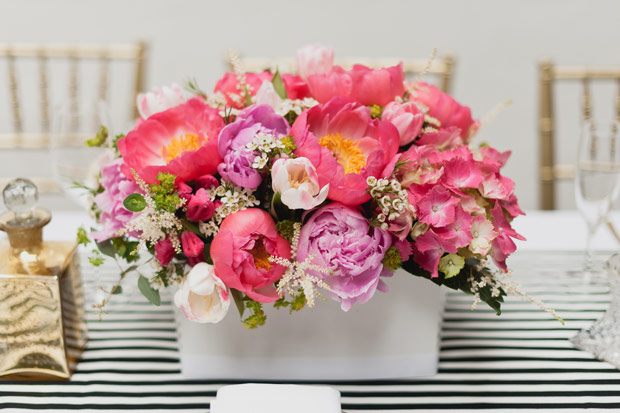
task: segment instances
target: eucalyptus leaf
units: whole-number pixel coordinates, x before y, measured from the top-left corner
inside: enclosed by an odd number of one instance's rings
[[[287,99],[287,94],[285,85],[281,76],[278,69],[276,71],[272,79],[272,84],[276,93],[278,94],[280,98],[285,99]]]
[[[121,294],[123,290],[122,291],[122,286],[118,285],[110,292],[114,295]]]
[[[140,291],[151,304],[158,306],[161,304],[161,300],[160,296],[159,291],[152,288],[148,279],[141,274],[138,279],[138,287]]]
[[[125,198],[123,202],[124,207],[128,210],[132,212],[139,212],[143,210],[146,206],[146,202],[142,194],[134,193]]]
[[[109,239],[104,241],[98,242],[96,242],[97,247],[101,253],[107,256],[111,257],[115,257],[116,253],[112,243],[112,240]]]

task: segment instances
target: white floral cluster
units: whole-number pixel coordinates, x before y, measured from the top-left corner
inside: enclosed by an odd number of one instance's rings
[[[291,111],[298,115],[299,115],[304,111],[313,107],[319,104],[319,102],[312,98],[308,98],[301,99],[283,99],[275,110],[280,116],[284,116],[291,112]]]
[[[296,261],[296,255],[301,229],[301,223],[296,222],[294,225],[294,232],[291,244],[291,259],[289,260],[275,256],[271,256],[267,259],[271,262],[284,266],[286,269],[282,277],[277,284],[277,291],[280,297],[284,297],[284,290],[293,297],[300,295],[299,289],[303,291],[307,303],[310,308],[314,307],[316,298],[321,297],[316,288],[330,289],[329,285],[315,276],[307,274],[306,270],[312,270],[327,274],[331,273],[330,269],[312,263],[314,256],[310,255],[302,262]]]
[[[235,212],[259,205],[260,201],[255,197],[251,189],[243,188],[224,180],[221,185],[215,188],[211,188],[206,191],[212,200],[218,198],[221,203],[215,210],[214,215],[210,219],[199,224],[200,231],[207,237],[216,235],[219,230],[221,222],[229,215]]]
[[[389,180],[384,178],[378,179],[370,175],[367,179],[367,183],[371,197],[375,200],[381,211],[375,218],[382,229],[387,230],[389,226],[388,222],[398,219],[403,213],[414,214],[414,210],[408,200],[407,191],[403,189],[398,180],[393,178]]]
[[[246,150],[252,152],[256,152],[259,154],[253,159],[252,168],[259,170],[265,169],[270,159],[276,157],[285,146],[280,139],[273,135],[260,132],[255,136],[252,141],[246,144]]]
[[[165,276],[167,283],[172,285],[181,284],[184,278],[184,274],[179,274],[175,265],[169,265],[162,268],[157,260],[153,260],[152,263],[153,271],[156,272],[161,271],[163,268],[166,271]],[[149,283],[151,287],[159,291],[166,287],[160,275],[155,276],[150,278]]]
[[[125,228],[117,233],[121,236],[129,232],[134,232],[138,234],[139,244],[137,249],[141,249],[147,246],[147,243],[153,245],[164,238],[168,235],[172,243],[174,250],[178,253],[182,253],[181,245],[179,235],[183,228],[181,221],[176,216],[173,212],[158,210],[154,201],[150,195],[148,185],[132,170],[133,175],[136,182],[140,188],[146,204],[146,207],[134,218],[126,224]],[[183,206],[186,201],[181,198],[177,209]]]

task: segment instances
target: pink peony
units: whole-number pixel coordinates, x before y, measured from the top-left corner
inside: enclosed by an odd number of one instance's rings
[[[409,102],[402,104],[395,102],[390,102],[385,107],[382,113],[382,119],[390,122],[398,129],[400,138],[400,146],[406,145],[412,142],[419,134],[422,128],[424,121],[424,112],[413,102]]]
[[[477,129],[477,124],[472,118],[470,108],[459,104],[453,97],[434,86],[426,83],[418,83],[414,85],[415,89],[415,94],[411,96],[413,100],[422,104],[429,109],[428,114],[437,119],[440,123],[440,132],[447,134],[441,141],[449,141],[448,137],[452,137],[452,140],[460,139],[454,143],[467,143]]]
[[[308,158],[316,169],[321,187],[329,184],[328,198],[349,205],[358,205],[369,200],[366,180],[368,176],[380,177],[385,166],[397,152],[399,139],[397,130],[391,123],[370,118],[370,109],[348,98],[335,98],[326,104],[316,106],[302,113],[294,123],[291,132],[297,146],[296,156]]]
[[[279,139],[289,134],[289,125],[285,118],[275,113],[271,107],[266,105],[253,105],[240,112],[234,122],[228,125],[221,131],[218,141],[218,148],[219,154],[223,160],[217,169],[221,176],[239,186],[252,189],[257,188],[263,180],[259,171],[252,166],[257,153],[247,149],[246,145],[252,142],[256,135],[260,133],[273,136]]]
[[[177,182],[184,182],[192,180],[202,175],[215,173],[220,160],[217,150],[217,137],[224,124],[217,110],[206,105],[199,98],[194,98],[181,105],[154,115],[145,120],[123,138],[118,141],[118,148],[124,160],[123,173],[128,177],[132,178],[131,169],[135,170],[138,175],[146,182],[150,184],[156,183],[158,173],[166,172],[177,176]]]
[[[246,107],[245,91],[240,86],[238,76],[234,73],[228,72],[221,78],[217,82],[214,89],[214,93],[222,93],[226,100],[228,105],[238,109]],[[244,75],[247,86],[248,92],[251,97],[255,95],[264,81],[271,81],[273,74],[266,71],[259,73],[247,73]]]
[[[354,303],[365,303],[374,295],[376,290],[387,291],[387,286],[379,277],[391,275],[391,271],[383,266],[382,261],[391,244],[391,237],[388,232],[377,227],[370,226],[368,220],[357,210],[338,203],[332,203],[318,209],[311,215],[302,228],[297,253],[297,260],[304,261],[307,257],[314,256],[312,263],[332,270],[333,274],[326,274],[316,271],[308,271],[325,282],[330,286],[328,294],[340,302],[343,311],[349,311]]]
[[[188,98],[181,87],[176,84],[173,84],[169,87],[163,87],[154,89],[147,93],[140,93],[137,97],[137,104],[138,110],[143,120],[157,113],[161,112],[186,102]]]
[[[123,202],[127,196],[140,191],[138,187],[133,181],[126,178],[121,171],[123,163],[123,159],[116,159],[111,163],[103,167],[101,173],[100,183],[104,190],[103,192],[95,196],[94,201],[98,208],[102,211],[99,220],[102,225],[101,229],[91,234],[96,241],[102,241],[116,237],[119,230],[123,229],[128,222],[133,218],[135,214],[124,207]]]
[[[332,48],[316,44],[310,44],[299,49],[296,54],[296,60],[298,72],[302,80],[307,80],[310,75],[319,75],[327,73],[331,70],[333,64],[334,52]]]
[[[290,244],[277,232],[273,218],[265,211],[254,207],[236,212],[226,217],[220,226],[219,231],[212,241],[210,252],[215,268],[215,274],[225,283],[227,287],[239,290],[254,300],[265,303],[274,302],[279,298],[274,285],[282,276],[285,270],[283,266],[269,262],[269,256],[277,256],[287,259],[291,257]]]
[[[371,69],[362,65],[354,65],[350,72],[353,88],[350,96],[364,105],[370,105],[375,104],[380,106],[384,106],[395,99],[396,96],[403,96],[405,89],[402,62],[395,66],[379,69]]]

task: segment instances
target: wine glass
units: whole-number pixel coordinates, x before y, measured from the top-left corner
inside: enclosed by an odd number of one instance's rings
[[[618,123],[613,121],[608,131],[604,130],[598,131],[593,121],[588,120],[584,122],[579,144],[576,167],[575,186],[575,198],[577,207],[584,219],[587,227],[587,236],[583,272],[585,281],[589,281],[596,271],[593,264],[592,253],[592,240],[597,230],[601,224],[607,222],[607,217],[613,203],[620,192],[620,149],[618,145]]]
[[[72,99],[56,105],[53,115],[50,143],[50,149],[53,173],[56,181],[67,196],[84,209],[89,210],[92,203],[92,190],[97,188],[98,174],[103,164],[111,160],[113,154],[110,148],[110,143],[113,136],[106,103],[101,100],[96,100],[90,104],[78,102]]]

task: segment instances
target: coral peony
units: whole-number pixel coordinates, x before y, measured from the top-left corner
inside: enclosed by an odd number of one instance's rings
[[[215,268],[215,274],[230,288],[237,289],[256,301],[266,303],[275,301],[279,298],[274,285],[282,276],[285,270],[283,266],[269,262],[269,256],[277,256],[287,259],[291,256],[290,246],[287,240],[280,236],[272,218],[266,211],[255,208],[250,208],[233,213],[224,219],[217,234],[212,241],[210,252]]]
[[[296,156],[308,158],[316,168],[320,186],[330,185],[328,198],[349,205],[359,205],[369,199],[366,180],[368,176],[379,177],[385,166],[397,152],[399,143],[398,131],[390,122],[371,119],[369,108],[347,98],[334,98],[326,104],[316,106],[301,114],[292,126],[291,133],[297,146]]]
[[[223,120],[219,115],[217,110],[206,105],[199,98],[194,98],[181,105],[154,115],[142,122],[126,136],[118,141],[118,148],[124,160],[123,173],[133,179],[131,169],[135,170],[138,175],[146,182],[150,184],[156,183],[158,173],[166,172],[177,176],[177,182],[183,182],[192,180],[202,175],[215,173],[220,160],[217,150],[217,137],[224,124]]]

